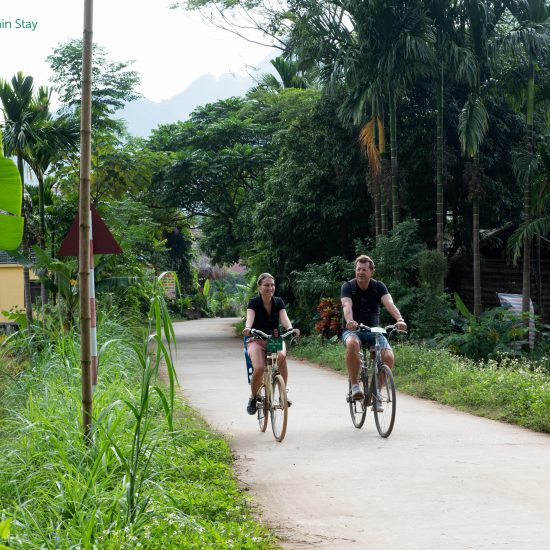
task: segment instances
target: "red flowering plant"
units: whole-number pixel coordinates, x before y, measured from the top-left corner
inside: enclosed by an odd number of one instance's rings
[[[329,339],[335,336],[340,336],[342,331],[341,328],[341,306],[340,302],[332,298],[322,298],[316,309],[320,317],[320,319],[315,326],[316,331],[324,337]]]

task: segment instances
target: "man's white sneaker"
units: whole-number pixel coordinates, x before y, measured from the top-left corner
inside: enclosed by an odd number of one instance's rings
[[[364,393],[359,384],[353,384],[351,388],[351,396],[352,400],[360,400],[364,398]]]

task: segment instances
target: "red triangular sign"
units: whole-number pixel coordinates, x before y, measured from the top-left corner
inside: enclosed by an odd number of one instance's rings
[[[94,254],[117,254],[122,253],[122,250],[107,227],[105,223],[101,218],[93,206],[91,206],[93,245]],[[58,256],[79,256],[79,217],[78,212],[69,231],[56,255]]]

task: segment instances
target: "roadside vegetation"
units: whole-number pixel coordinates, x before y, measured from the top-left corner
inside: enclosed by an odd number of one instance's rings
[[[33,340],[21,336],[5,344],[0,362],[3,379],[9,374],[9,383],[3,385],[0,431],[0,536],[0,544],[12,548],[75,548],[98,549],[151,548],[275,548],[274,538],[252,516],[247,498],[239,490],[234,477],[230,450],[223,438],[212,433],[198,417],[159,380],[154,359],[145,369],[141,354],[142,339],[112,310],[100,316],[98,327],[102,351],[98,386],[94,394],[95,419],[92,445],[87,447],[82,436],[79,352],[78,333],[73,330],[53,333],[39,323],[35,324]],[[12,363],[5,358],[10,357],[26,367],[16,375],[5,371]],[[172,414],[166,412],[173,397]]]
[[[493,419],[512,423],[541,432],[550,433],[550,356],[542,356],[536,360],[512,356],[476,361],[458,356],[448,350],[429,348],[419,345],[398,344],[393,346],[396,358],[394,376],[398,390],[416,396],[446,404],[467,412]],[[320,335],[302,339],[291,351],[293,356],[345,373],[345,349],[341,343],[326,341]]]

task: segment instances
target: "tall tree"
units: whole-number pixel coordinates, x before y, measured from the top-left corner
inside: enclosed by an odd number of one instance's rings
[[[157,177],[156,197],[161,204],[182,209],[188,215],[200,218],[204,236],[203,245],[214,261],[220,263],[232,263],[240,259],[246,248],[253,229],[251,213],[256,203],[263,198],[263,185],[266,169],[274,162],[274,153],[270,146],[272,127],[256,119],[252,111],[258,107],[257,101],[233,98],[195,109],[188,121],[159,127],[152,135],[151,148],[155,151],[174,151],[173,161],[170,167]]]
[[[535,161],[534,117],[535,101],[535,81],[536,73],[539,63],[547,60],[550,53],[550,6],[547,0],[511,0],[505,3],[515,18],[515,24],[506,39],[506,43],[514,52],[518,53],[525,66],[526,94],[525,104],[526,114],[526,138],[527,154]],[[531,282],[531,253],[532,243],[529,232],[524,232],[523,257],[522,311],[527,315],[530,310]],[[523,209],[524,223],[529,225],[532,214],[532,205],[531,186],[534,174],[524,172],[524,201]]]
[[[61,159],[70,151],[75,150],[78,140],[78,132],[76,119],[64,115],[54,118],[50,111],[50,91],[44,87],[40,87],[38,91],[36,101],[40,106],[42,117],[42,123],[37,134],[38,140],[27,152],[25,159],[33,171],[38,181],[39,191],[38,195],[39,213],[39,228],[38,237],[39,245],[44,251],[46,239],[45,201],[44,178],[51,164]],[[41,303],[45,305],[48,301],[47,288],[42,281],[41,286]]]
[[[135,71],[129,69],[133,61],[116,62],[109,60],[106,50],[99,45],[93,44],[92,89],[92,125],[94,129],[94,135],[98,131],[105,132],[120,131],[123,124],[112,116],[127,103],[141,97],[134,89],[140,82],[139,74]],[[54,90],[58,92],[60,100],[70,112],[79,111],[81,102],[82,90],[81,78],[82,74],[83,42],[81,39],[73,39],[59,45],[47,59],[53,72],[52,81]]]
[[[444,203],[444,181],[446,170],[444,164],[445,141],[444,134],[445,82],[451,79],[460,81],[464,80],[471,84],[475,78],[475,66],[471,50],[462,46],[459,32],[462,13],[458,2],[451,0],[427,0],[425,4],[434,30],[435,39],[434,46],[435,52],[433,70],[433,78],[435,83],[437,136],[436,141],[436,215],[437,225],[436,236],[437,250],[443,254],[443,245],[445,220]]]
[[[497,14],[490,11],[487,3],[480,0],[465,0],[466,39],[473,55],[473,68],[470,80],[470,92],[467,100],[459,116],[458,131],[462,152],[469,160],[465,168],[464,179],[468,185],[469,197],[472,203],[472,240],[473,262],[474,296],[474,315],[480,315],[482,311],[481,292],[481,273],[479,239],[479,210],[481,190],[482,169],[479,162],[480,145],[484,138],[488,128],[488,116],[482,94],[482,85],[489,76],[489,37],[491,31],[494,27]]]
[[[391,157],[391,206],[393,227],[399,223],[398,161],[397,154],[397,106],[408,86],[418,77],[429,72],[432,55],[431,46],[433,35],[425,9],[420,1],[378,0],[351,0],[344,3],[313,0],[307,3],[300,3],[301,8],[289,46],[305,59],[314,60],[321,65],[320,77],[325,84],[344,83],[349,95],[341,111],[345,117],[353,119],[355,123],[365,123],[365,115],[374,98],[384,98],[389,116],[390,153]]]

